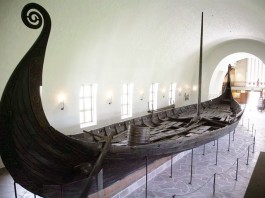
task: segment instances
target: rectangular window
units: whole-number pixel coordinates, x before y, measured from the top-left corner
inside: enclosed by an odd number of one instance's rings
[[[176,83],[172,83],[170,84],[169,93],[169,105],[174,104],[175,104],[175,99],[176,87]]]
[[[79,104],[80,114],[80,127],[82,128],[90,126],[95,125],[97,124],[96,109],[96,99],[97,85],[95,84],[91,84],[89,85],[82,85],[80,88],[80,100]]]
[[[158,87],[158,83],[152,83],[150,87],[149,94],[149,110],[156,110],[157,108],[157,99]]]
[[[129,83],[130,84],[123,84],[122,88],[121,103],[121,118],[124,119],[130,117],[132,117],[132,98],[133,84]]]

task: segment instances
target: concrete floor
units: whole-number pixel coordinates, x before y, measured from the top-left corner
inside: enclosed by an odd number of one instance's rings
[[[167,169],[151,180],[148,184],[148,197],[173,197],[196,198],[219,197],[229,197],[233,198],[240,197],[244,197],[247,186],[255,165],[260,151],[265,151],[265,113],[255,111],[257,110],[246,109],[243,119],[243,126],[241,121],[234,135],[234,142],[233,139],[233,133],[230,134],[230,151],[228,152],[229,139],[228,135],[219,139],[218,142],[218,152],[217,165],[215,165],[216,159],[217,141],[213,147],[213,141],[205,145],[205,155],[202,155],[203,151],[203,146],[194,149],[193,162],[193,173],[192,182],[190,185],[191,153],[188,154],[174,164],[172,168],[173,171],[172,178],[169,177],[171,173],[170,168]],[[15,197],[13,185],[13,180],[6,170],[0,170],[0,198],[11,198]],[[127,196],[127,198],[141,198],[145,197],[145,185],[144,185]],[[17,186],[18,197],[28,198],[33,197],[35,196],[18,185]],[[256,132],[255,152],[252,154],[253,148],[252,124],[254,124],[254,134]],[[213,174],[216,173],[215,195],[213,195]],[[236,163],[238,157],[239,158],[238,179],[236,182]],[[247,161],[248,147],[250,148],[248,165],[246,165]],[[249,131],[247,130],[248,126],[248,119],[249,121]],[[117,198],[120,196],[115,196],[113,197]]]

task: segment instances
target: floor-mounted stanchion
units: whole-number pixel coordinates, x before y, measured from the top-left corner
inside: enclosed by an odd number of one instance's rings
[[[36,195],[34,193],[34,198],[36,198]]]
[[[249,127],[250,119],[248,119],[248,130],[249,132]]]
[[[213,186],[213,195],[215,195],[215,189],[216,177],[216,173],[214,173],[214,177]]]
[[[103,190],[104,186],[103,182],[104,184],[103,173],[103,167],[99,172],[96,177],[97,189],[98,193],[98,197],[103,197],[104,195]]]
[[[255,144],[253,142],[253,148],[252,153],[254,153],[254,148]]]
[[[246,165],[248,165],[249,156],[249,152],[250,146],[248,146],[248,152],[247,157],[247,161]]]
[[[234,138],[235,130],[234,128],[233,137],[232,141],[234,141]]]
[[[253,137],[254,129],[254,124],[252,124],[252,133],[251,137]]]
[[[192,147],[191,158],[191,169],[190,180],[189,184],[192,184],[192,180],[193,166],[193,149]]]
[[[216,161],[215,165],[217,165],[218,155],[218,140],[217,138],[217,143],[216,156]]]
[[[229,153],[230,149],[230,131],[229,134],[229,139],[228,150],[227,150]]]
[[[17,198],[17,191],[16,186],[16,182],[14,182],[14,186],[15,198]]]
[[[201,155],[205,155],[205,145],[204,143],[203,150],[203,154]]]
[[[146,161],[146,183],[145,196],[147,198],[148,182],[148,159],[147,155],[145,159]]]
[[[256,131],[256,129],[254,135],[253,140],[254,145],[255,143]]]
[[[235,180],[237,181],[238,175],[238,164],[239,158],[237,158],[236,169],[236,176]]]
[[[171,155],[171,165],[170,174],[170,178],[172,178],[173,174],[172,163],[173,165],[173,155]]]
[[[214,147],[215,145],[215,139],[213,145]]]

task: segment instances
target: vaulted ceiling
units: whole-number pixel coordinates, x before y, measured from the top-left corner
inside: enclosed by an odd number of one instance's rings
[[[47,50],[44,68],[43,85],[43,105],[50,121],[59,128],[72,128],[77,131],[78,125],[78,93],[80,84],[95,83],[99,84],[99,118],[105,122],[109,116],[117,115],[116,121],[119,117],[119,93],[120,85],[125,82],[133,82],[135,94],[142,90],[147,92],[151,82],[158,82],[161,87],[168,87],[171,82],[176,82],[177,86],[190,87],[197,84],[197,79],[199,56],[201,13],[204,12],[203,96],[207,100],[210,79],[218,63],[224,58],[232,53],[245,52],[253,54],[265,62],[265,27],[264,23],[265,13],[265,0],[259,0],[163,0],[80,0],[76,1],[68,0],[61,1],[47,0],[39,0],[35,2],[43,6],[50,14],[52,22],[52,28]],[[30,30],[21,22],[20,13],[23,6],[32,1],[24,0],[0,0],[0,46],[0,65],[1,71],[0,95],[3,90],[6,82],[14,68],[38,36],[40,31]],[[58,111],[56,97],[59,92],[64,92],[67,96],[67,107],[64,113]],[[105,93],[111,89],[114,93],[114,99],[118,102],[109,107],[105,101]],[[139,113],[146,111],[146,102],[140,103],[136,94],[135,99],[137,107],[134,112]],[[179,100],[177,105],[186,105],[185,101]],[[167,105],[166,101],[160,100],[160,106]],[[189,102],[196,102],[195,94]],[[61,122],[62,118],[70,122]]]

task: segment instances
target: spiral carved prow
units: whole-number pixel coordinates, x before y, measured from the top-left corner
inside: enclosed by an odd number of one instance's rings
[[[37,29],[41,27],[43,23],[44,22],[48,28],[51,24],[50,16],[49,15],[47,11],[41,6],[35,3],[30,3],[25,6],[24,7],[21,13],[21,17],[24,24],[28,27],[33,29]]]

